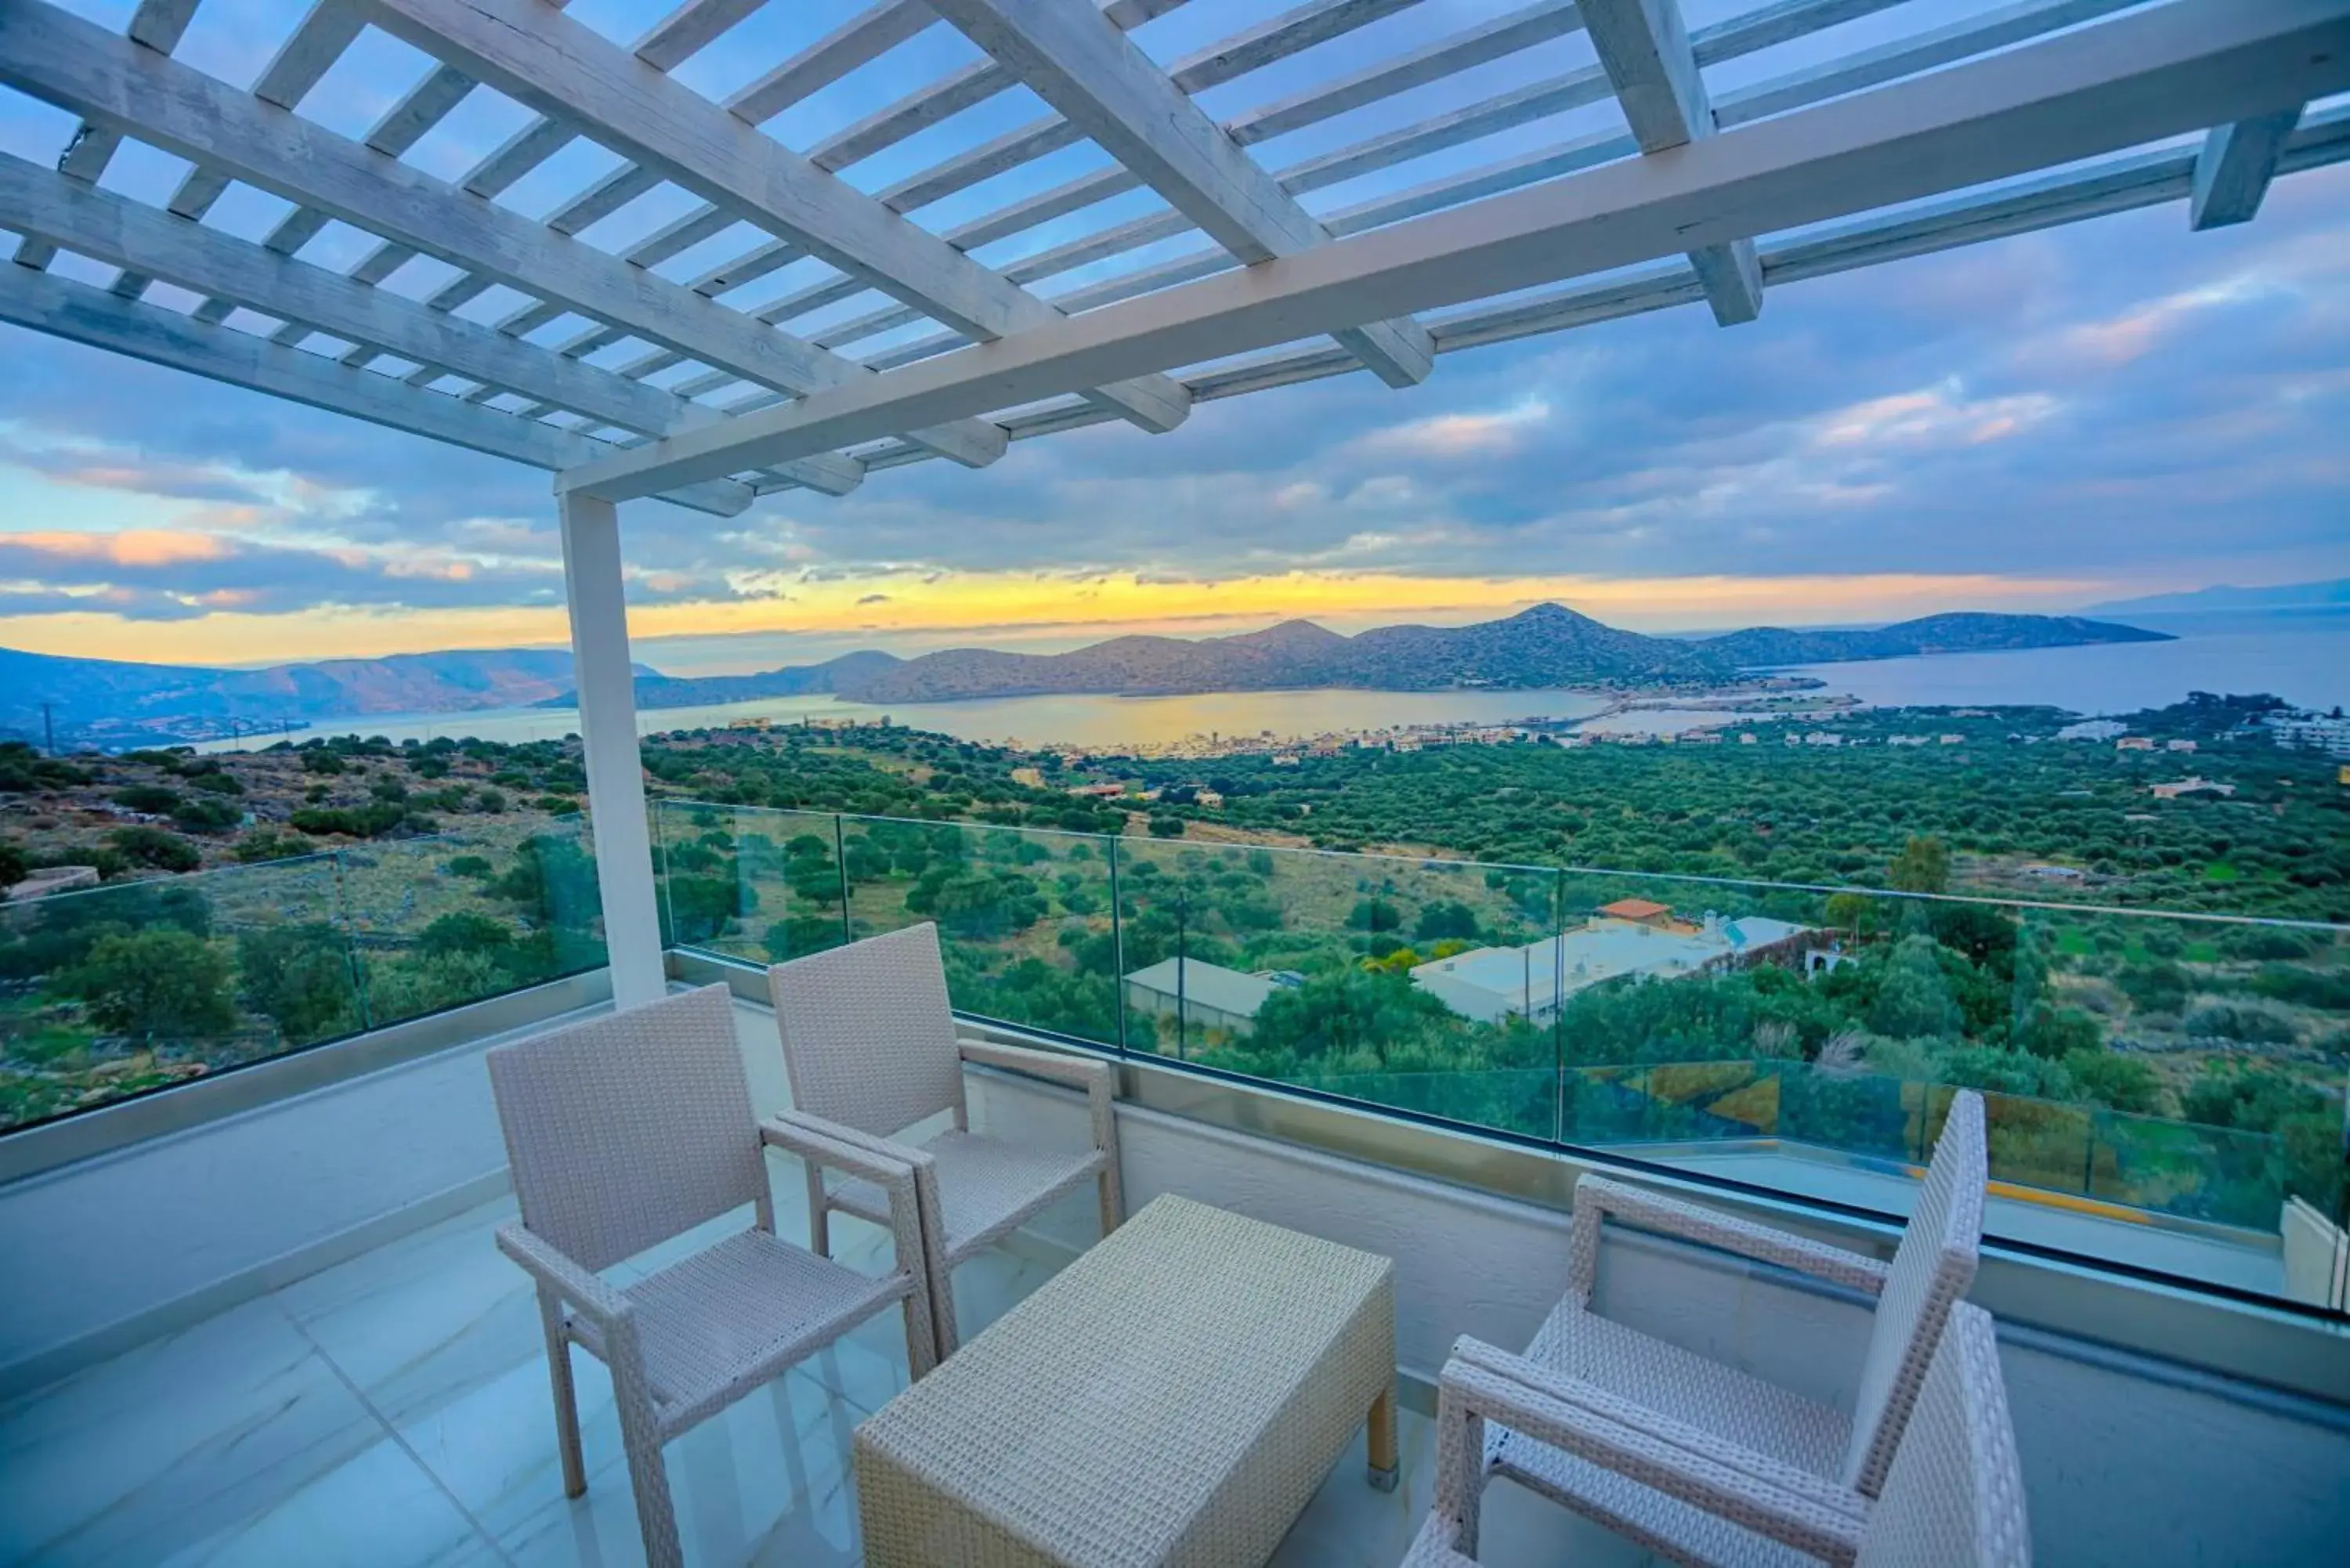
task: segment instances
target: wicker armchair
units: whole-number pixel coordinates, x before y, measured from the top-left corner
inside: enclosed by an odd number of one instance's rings
[[[1510,1358],[1531,1384],[1547,1378],[1572,1403],[1596,1389],[1627,1426],[1664,1423],[1706,1434],[1734,1468],[1780,1475],[1783,1494],[1877,1496],[1950,1310],[1971,1284],[1977,1264],[1987,1170],[1982,1101],[1978,1094],[1956,1094],[1908,1224],[1890,1264],[1593,1176],[1578,1181],[1569,1250],[1569,1290],[1523,1356]],[[1591,1309],[1602,1224],[1607,1217],[1828,1280],[1877,1299],[1853,1416],[1601,1317]],[[1483,1443],[1488,1470],[1530,1487],[1671,1559],[1699,1564],[1745,1560],[1722,1553],[1722,1521],[1682,1492],[1660,1486],[1656,1469],[1615,1469],[1502,1421],[1489,1427]],[[1745,1523],[1804,1553],[1840,1562],[1835,1541],[1799,1519],[1771,1517]],[[1655,1461],[1667,1469],[1685,1449],[1677,1445]]]
[[[535,1278],[542,1314],[566,1494],[578,1498],[587,1487],[568,1346],[577,1344],[608,1366],[648,1560],[656,1568],[682,1563],[661,1446],[894,1303],[903,1304],[910,1369],[918,1378],[934,1365],[935,1348],[913,1177],[904,1166],[801,1127],[759,1125],[752,1107],[726,987],[713,986],[491,1050],[488,1063],[522,1219],[499,1230],[496,1244]],[[764,1147],[775,1147],[871,1183],[896,1239],[896,1268],[875,1279],[775,1238]],[[755,1206],[755,1225],[624,1285],[598,1272],[744,1203]]]
[[[924,923],[775,966],[768,976],[795,1106],[782,1120],[912,1168],[920,1197],[939,1357],[951,1355],[958,1342],[951,1278],[952,1267],[1003,1237],[1056,1199],[1089,1180],[1097,1183],[1101,1230],[1107,1235],[1123,1219],[1112,1068],[1104,1062],[957,1039],[935,925]],[[1086,1089],[1091,1116],[1091,1148],[1073,1155],[1033,1148],[971,1132],[962,1074],[966,1061],[1014,1070]],[[889,1216],[883,1193],[862,1179],[829,1186],[814,1165],[807,1176],[812,1245],[827,1253],[829,1211],[836,1210],[878,1222]],[[953,1126],[917,1143],[899,1137],[911,1125],[951,1110]]]
[[[1496,1421],[1610,1473],[1638,1477],[1684,1503],[1705,1523],[1709,1560],[1741,1564],[1808,1563],[1818,1558],[1877,1568],[1930,1563],[1956,1568],[2027,1568],[2031,1556],[2022,1486],[1991,1317],[1961,1302],[1953,1305],[1876,1500],[1768,1460],[1589,1386],[1570,1386],[1518,1358],[1463,1338],[1440,1380],[1435,1493],[1430,1514],[1404,1561],[1405,1568],[1464,1568],[1475,1561],[1488,1425]]]

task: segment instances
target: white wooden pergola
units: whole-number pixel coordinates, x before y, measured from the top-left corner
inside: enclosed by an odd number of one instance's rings
[[[1170,433],[1194,403],[1363,370],[1406,389],[1454,351],[1700,301],[1723,327],[1753,320],[1776,286],[2126,210],[2178,201],[2197,230],[2251,218],[2273,177],[2350,158],[2349,0],[2016,0],[1825,57],[1819,44],[1902,0],[1778,0],[1690,32],[1675,0],[1532,0],[1220,119],[1195,98],[1409,11],[1417,0],[1307,0],[1166,64],[1131,36],[1186,0],[880,0],[718,100],[671,74],[777,0],[690,0],[632,44],[610,40],[546,0],[315,0],[251,84],[228,83],[172,58],[198,0],[141,0],[121,35],[43,0],[0,0],[0,83],[80,117],[54,171],[0,154],[0,219],[16,264],[0,268],[0,320],[555,471],[607,934],[622,1006],[660,994],[662,963],[638,756],[615,503],[650,495],[724,516],[780,488],[846,494],[874,471],[934,459],[983,468],[1017,441],[1110,421]],[[959,30],[982,57],[800,148],[762,128],[936,26]],[[370,26],[435,62],[361,138],[339,136],[303,111],[306,98]],[[855,180],[855,165],[1021,87],[1047,111],[874,191]],[[527,111],[522,130],[454,182],[405,156],[474,95],[501,95]],[[535,170],[581,140],[618,156],[608,174],[536,216],[504,199]],[[171,153],[190,166],[166,203],[137,202],[101,182],[126,139]],[[993,203],[964,195],[1069,149],[1091,149],[1090,171]],[[258,243],[205,219],[236,182],[292,204]],[[1506,61],[1520,85],[1415,110],[1413,95]],[[610,246],[583,233],[652,196],[683,215]],[[361,232],[373,247],[346,270],[302,258],[331,223]],[[1513,153],[1465,170],[1450,153],[1508,133]],[[421,297],[396,276],[420,261],[456,270]],[[59,275],[60,253],[113,270],[110,286]],[[1319,153],[1284,157],[1280,139],[1328,122]],[[1142,192],[1156,200],[1140,216],[1098,217],[1092,209]],[[926,217],[941,202],[978,213],[949,224]],[[1351,183],[1368,196],[1306,201]]]

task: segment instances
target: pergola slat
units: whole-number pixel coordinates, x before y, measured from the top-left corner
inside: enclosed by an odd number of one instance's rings
[[[489,327],[419,305],[225,234],[178,222],[162,213],[0,153],[0,206],[20,228],[78,254],[206,294],[214,298],[286,319],[296,335],[319,330],[417,361],[438,373],[453,373],[483,381],[489,398],[506,390],[520,392],[620,428],[652,436],[721,421],[722,415],[639,382],[554,355]],[[834,494],[847,493],[863,479],[863,467],[853,459],[826,453],[787,472],[796,483]],[[285,328],[273,340],[289,341]]]
[[[1586,27],[1612,84],[1635,141],[1645,155],[1676,148],[1716,133],[1716,118],[1676,0],[1578,0]],[[1751,237],[1689,253],[1718,324],[1728,326],[1752,321],[1761,312],[1762,280]]]
[[[633,162],[802,244],[837,267],[910,301],[947,323],[983,339],[1042,324],[1057,314],[1050,306],[987,269],[567,18],[527,0],[364,0],[369,16],[397,36],[458,66],[549,118],[570,118]],[[1092,389],[1133,422],[1154,431],[1174,429],[1189,408],[1179,389],[1160,377],[1144,376]]]
[[[136,134],[185,158],[231,171],[239,178],[488,278],[550,299],[761,383],[796,392],[870,376],[863,368],[800,341],[490,202],[463,195],[418,170],[382,157],[38,0],[20,0],[0,10],[0,81]],[[1001,455],[1004,441],[998,427],[970,420],[916,436],[960,462],[981,463]]]
[[[1173,290],[893,371],[872,382],[754,413],[714,433],[691,432],[563,476],[561,487],[608,496],[887,436],[891,421],[948,416],[984,399],[996,406],[1046,399],[1078,380],[1239,353],[1363,318],[1459,303],[1925,198],[2264,114],[2350,88],[2350,2],[2280,0],[2255,9],[2226,0],[2172,0],[2096,25],[1690,143],[1669,157],[1630,160]]]
[[[1163,72],[1083,0],[932,0],[940,11],[1124,165],[1241,261],[1250,263],[1306,251],[1327,241],[1326,232]],[[1425,329],[1407,317],[1348,327],[1334,336],[1390,387],[1415,386],[1433,369],[1433,348]],[[1338,7],[1325,5],[1315,15],[1326,16]],[[1353,8],[1377,14],[1378,6],[1365,3]]]
[[[543,423],[468,405],[456,399],[411,389],[387,377],[341,367],[336,361],[224,327],[206,325],[181,313],[26,267],[0,267],[0,319],[103,349],[550,471],[575,465],[609,449],[607,444]],[[737,515],[753,499],[751,488],[728,478],[661,492],[661,498],[722,517]]]
[[[2297,109],[2218,127],[2209,133],[2196,161],[2190,210],[2190,229],[2200,231],[2248,222],[2255,215],[2273,176],[2286,140],[2293,132],[2303,112]]]

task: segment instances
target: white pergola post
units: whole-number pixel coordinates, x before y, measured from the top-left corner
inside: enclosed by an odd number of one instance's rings
[[[559,500],[562,547],[594,845],[615,1004],[623,1010],[659,1000],[667,989],[633,698],[633,679],[623,595],[622,564],[615,504],[579,494],[565,494]]]

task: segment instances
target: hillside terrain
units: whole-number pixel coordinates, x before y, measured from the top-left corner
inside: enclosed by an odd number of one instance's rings
[[[1655,637],[1610,627],[1554,603],[1500,619],[1460,627],[1388,626],[1346,636],[1301,619],[1229,638],[1124,636],[1052,656],[960,648],[905,659],[879,650],[855,651],[823,663],[739,675],[680,679],[638,664],[638,704],[650,710],[827,693],[866,703],[910,703],[1048,694],[1159,695],[1327,688],[1409,691],[1500,689],[1690,691],[1735,685],[1751,668],[1933,653],[2167,639],[2167,634],[2074,617],[1947,614],[1869,630],[1746,630],[1702,639]],[[0,737],[46,743],[50,722],[61,747],[109,749],[228,737],[375,715],[574,704],[570,654],[565,649],[460,650],[229,670],[67,658],[0,649]]]
[[[638,702],[648,709],[827,692],[866,703],[923,702],[1051,694],[1164,695],[1326,688],[1407,691],[1575,688],[1689,691],[1733,684],[1749,667],[1889,658],[1915,654],[2169,639],[2167,634],[2074,617],[1945,614],[1875,629],[1806,631],[1753,628],[1706,639],[1655,637],[1609,627],[1556,604],[1543,604],[1503,619],[1452,628],[1406,625],[1371,628],[1350,638],[1302,619],[1237,636],[1195,639],[1128,635],[1052,656],[980,649],[949,649],[903,660],[877,651],[745,676],[639,680]],[[567,705],[568,693],[544,705]]]
[[[60,657],[0,648],[0,733],[40,741],[52,722],[60,745],[113,747],[151,742],[224,737],[322,720],[378,714],[468,711],[528,705],[572,689],[571,654],[561,649],[463,650],[284,664],[246,670]]]
[[[1866,660],[1936,654],[2175,640],[2171,634],[2078,617],[1960,613],[1931,616],[1877,628],[1842,628],[1800,631],[1769,628],[1750,628],[1706,639],[1700,644],[1743,668]]]

